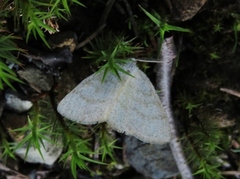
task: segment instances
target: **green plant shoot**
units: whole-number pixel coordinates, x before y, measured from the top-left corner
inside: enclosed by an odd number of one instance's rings
[[[191,32],[191,30],[184,28],[176,26],[170,25],[163,21],[162,20],[160,16],[155,12],[154,11],[154,15],[150,14],[150,13],[140,6],[139,6],[144,12],[158,27],[159,28],[157,34],[159,33],[160,35],[160,43],[159,45],[161,49],[161,44],[163,43],[165,32],[173,31],[184,32],[189,32],[187,33]]]

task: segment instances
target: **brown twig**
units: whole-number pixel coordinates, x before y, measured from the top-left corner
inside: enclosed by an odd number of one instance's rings
[[[92,34],[83,41],[78,44],[75,49],[75,50],[80,48],[87,44],[88,43],[99,34],[106,25],[107,24],[104,24],[101,26]]]
[[[220,173],[223,175],[240,175],[240,171],[225,171]]]
[[[240,98],[240,92],[230,89],[226,88],[220,88],[220,91],[222,91],[232,95],[236,96]]]
[[[104,25],[102,24],[106,24],[106,21],[110,12],[111,8],[112,10],[113,3],[114,5],[115,0],[108,0],[108,1],[105,8],[102,16],[100,21],[99,26]]]
[[[20,179],[29,179],[29,177],[18,172],[14,170],[7,167],[0,163],[0,171],[3,172],[9,173],[10,172],[16,175],[14,176],[9,176],[9,178],[12,177]]]
[[[136,21],[135,21],[133,13],[128,1],[127,0],[123,0],[123,2],[124,2],[127,9],[128,13],[130,17],[130,21],[131,21],[134,33],[135,36],[137,37],[138,36],[137,25]]]
[[[80,48],[87,44],[88,43],[100,33],[106,25],[106,21],[111,9],[112,9],[113,3],[114,5],[115,0],[108,0],[108,1],[105,8],[99,24],[99,28],[92,34],[83,41],[81,42],[76,46],[75,50]]]

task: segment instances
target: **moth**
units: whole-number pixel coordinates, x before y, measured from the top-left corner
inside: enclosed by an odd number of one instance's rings
[[[170,141],[171,138],[170,129],[166,113],[158,95],[148,77],[136,66],[136,62],[130,60],[127,63],[118,65],[133,76],[120,72],[119,71],[120,79],[115,75],[109,72],[102,83],[103,71],[94,74],[86,78],[61,100],[57,108],[58,112],[67,119],[83,124],[87,125],[106,122],[115,130],[119,132],[134,136],[139,139],[147,143],[162,144]]]

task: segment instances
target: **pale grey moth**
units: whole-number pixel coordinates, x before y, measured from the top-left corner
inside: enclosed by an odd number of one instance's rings
[[[68,94],[65,96],[59,104],[57,109],[60,114],[70,120],[83,124],[94,124],[103,122],[107,122],[113,129],[119,132],[134,136],[139,139],[145,142],[158,144],[162,144],[170,141],[171,136],[170,129],[166,114],[159,98],[152,84],[148,78],[136,65],[136,61],[129,61],[128,63],[120,65],[124,70],[129,72],[133,77],[123,73],[119,72],[121,80],[115,75],[110,72],[107,75],[103,83],[102,80],[103,72],[97,73],[94,74],[85,79]]]

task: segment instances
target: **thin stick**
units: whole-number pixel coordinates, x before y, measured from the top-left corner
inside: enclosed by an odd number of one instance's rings
[[[29,179],[29,177],[22,174],[14,170],[7,167],[0,163],[0,171],[2,172],[6,172],[7,173],[11,172],[17,176],[14,177],[21,179],[19,178],[25,179]]]
[[[138,36],[137,25],[136,21],[135,21],[133,13],[129,3],[127,0],[123,0],[127,9],[128,13],[130,17],[130,21],[131,21],[134,33],[135,36]]]
[[[223,175],[240,175],[240,172],[238,171],[225,171],[220,173]]]
[[[106,21],[111,9],[112,9],[113,3],[114,5],[115,0],[108,0],[108,1],[105,8],[102,16],[100,21],[99,26],[100,26],[106,23]]]
[[[240,98],[240,92],[230,89],[226,88],[220,88],[220,91],[222,91],[232,95],[236,96]]]
[[[92,34],[83,41],[78,44],[75,49],[75,50],[80,48],[84,46],[88,43],[99,34],[106,25],[107,24],[104,24],[101,26]]]
[[[108,0],[108,1],[105,8],[99,24],[99,28],[92,34],[83,41],[81,42],[76,46],[75,50],[80,48],[87,44],[88,43],[100,33],[106,25],[106,21],[111,9],[112,9],[113,3],[114,5],[115,0]]]
[[[171,99],[170,95],[171,87],[172,76],[171,74],[173,62],[173,60],[176,56],[174,43],[173,41],[173,37],[172,37],[165,39],[165,40],[162,45],[161,49],[161,53],[162,57],[161,58],[162,64],[157,64],[157,88],[162,90],[162,93],[160,94],[160,98],[167,114],[171,130],[172,138],[170,142],[170,146],[175,160],[179,170],[183,179],[193,179],[193,177],[190,169],[185,158],[181,145],[179,141],[178,133],[177,129],[175,125],[175,121],[172,112],[170,99]]]

